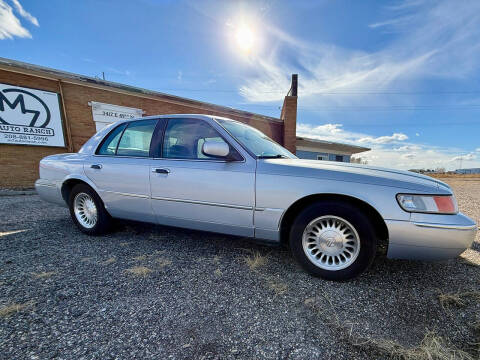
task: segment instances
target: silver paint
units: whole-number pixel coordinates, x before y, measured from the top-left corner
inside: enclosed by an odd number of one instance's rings
[[[388,257],[396,258],[436,259],[456,256],[471,245],[477,230],[475,222],[462,214],[448,215],[409,213],[400,208],[396,200],[397,193],[408,193],[440,195],[452,194],[452,190],[447,184],[429,177],[409,172],[356,164],[296,159],[257,159],[239,143],[211,116],[186,114],[145,117],[141,119],[194,118],[208,123],[215,128],[230,145],[243,157],[244,161],[231,161],[203,159],[199,160],[100,156],[94,154],[100,142],[118,122],[103,129],[89,139],[78,153],[53,155],[42,159],[40,163],[40,178],[36,183],[37,192],[44,200],[59,204],[65,204],[62,194],[62,188],[67,180],[75,179],[85,182],[97,192],[111,215],[116,217],[258,238],[275,242],[280,241],[280,227],[286,212],[293,204],[307,197],[322,195],[341,196],[361,201],[375,209],[385,222],[389,235]],[[169,173],[156,173],[155,168],[168,169]],[[91,169],[92,164],[100,164],[102,169]]]

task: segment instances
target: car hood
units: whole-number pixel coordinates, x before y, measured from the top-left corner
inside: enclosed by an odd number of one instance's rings
[[[431,177],[411,172],[359,164],[313,160],[295,159],[263,159],[258,162],[257,169],[257,173],[285,175],[288,176],[309,177],[350,182],[363,183],[401,188],[422,192],[445,193],[451,193],[450,187],[445,183]]]

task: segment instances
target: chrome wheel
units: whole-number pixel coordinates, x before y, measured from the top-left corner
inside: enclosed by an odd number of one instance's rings
[[[93,228],[96,224],[98,219],[98,213],[97,208],[94,201],[90,195],[82,192],[76,195],[74,199],[74,210],[75,216],[78,222],[84,227],[89,229]]]
[[[349,222],[340,217],[327,215],[315,219],[308,224],[303,232],[302,241],[303,249],[309,260],[315,265],[323,269],[332,271],[344,269],[351,265],[356,259],[360,251],[360,239],[356,230]]]

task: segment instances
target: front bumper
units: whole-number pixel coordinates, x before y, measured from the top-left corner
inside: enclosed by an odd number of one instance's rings
[[[40,197],[44,200],[48,202],[54,203],[63,206],[67,206],[62,196],[61,191],[59,187],[56,182],[42,179],[38,179],[35,183],[35,187],[36,191]]]
[[[390,258],[403,259],[436,260],[454,258],[465,250],[470,247],[475,238],[478,227],[476,223],[471,219],[460,213],[455,215],[442,216],[436,215],[423,215],[418,219],[411,219],[411,221],[405,221],[387,220],[386,223],[389,233],[389,242],[387,256]]]

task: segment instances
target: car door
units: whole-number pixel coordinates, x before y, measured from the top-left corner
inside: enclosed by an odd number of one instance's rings
[[[149,175],[151,162],[150,151],[151,140],[158,120],[139,120],[122,124],[113,129],[105,138],[95,153],[85,162],[84,169],[87,176],[95,184],[108,212],[114,217],[150,222],[155,222],[155,217],[151,208]]]
[[[161,224],[246,236],[254,236],[253,218],[255,175],[255,161],[241,153],[232,143],[227,141],[228,135],[213,119],[184,118],[165,119],[163,140],[151,164],[150,179],[153,210]],[[238,159],[230,162],[220,158],[210,158],[202,153],[202,146],[205,141],[224,141],[229,143],[231,153]]]

